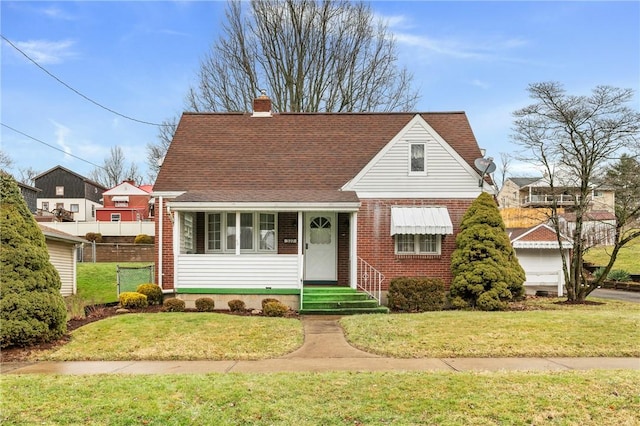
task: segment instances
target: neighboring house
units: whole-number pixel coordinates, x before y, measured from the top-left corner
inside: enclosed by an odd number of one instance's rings
[[[568,211],[572,209],[576,202],[576,194],[579,189],[573,186],[558,186],[551,188],[547,180],[542,177],[536,177],[532,178],[528,177],[511,177],[506,180],[497,196],[499,205],[502,208],[522,207],[523,208],[541,208],[550,207],[555,200],[558,207],[566,209]],[[615,212],[615,191],[610,188],[602,187],[592,189],[589,198],[589,210],[594,211],[604,211]]]
[[[189,302],[205,294],[218,300],[239,295],[273,296],[297,308],[304,285],[334,285],[368,289],[372,295],[385,294],[391,279],[401,276],[425,276],[442,278],[448,287],[451,281],[450,258],[463,214],[482,190],[491,191],[491,185],[479,186],[480,174],[472,165],[482,155],[464,112],[420,113],[271,113],[271,101],[265,95],[254,101],[254,113],[183,113],[153,188],[156,199],[156,239],[158,282],[162,288]],[[381,294],[374,287],[381,282]]]
[[[136,186],[133,181],[127,180],[103,193],[103,207],[96,208],[96,220],[101,221],[138,221],[153,219],[153,205],[151,195],[152,189],[152,185],[146,185]]]
[[[582,229],[582,236],[587,246],[591,247],[599,245],[614,245],[616,238],[616,218],[614,213],[607,211],[589,211],[583,216]],[[562,233],[566,235],[574,235],[576,228],[576,217],[575,213],[568,212],[563,214],[559,215],[559,227]]]
[[[559,250],[559,245],[555,231],[549,226],[545,224],[540,224],[527,228],[516,228],[506,229],[519,262],[526,274],[525,286],[557,286],[558,295],[562,297],[564,284],[563,262],[569,262],[569,254],[572,247],[572,241],[563,235],[561,239],[562,245],[562,256]]]
[[[20,182],[17,182],[18,186],[30,212],[36,215],[37,209],[37,200],[38,194],[41,190],[37,188],[30,186]]]
[[[95,221],[95,211],[101,204],[102,195],[106,188],[99,184],[61,166],[57,166],[34,177],[34,186],[42,191],[38,195],[38,216],[49,217],[62,221]]]
[[[60,275],[61,283],[61,295],[66,296],[76,294],[77,288],[76,284],[77,270],[77,248],[88,241],[87,240],[38,224],[44,235],[51,262]]]

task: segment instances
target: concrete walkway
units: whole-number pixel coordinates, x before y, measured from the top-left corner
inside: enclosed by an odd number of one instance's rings
[[[61,362],[2,363],[0,372],[8,374],[173,374],[307,372],[350,371],[367,372],[378,371],[548,371],[600,369],[629,369],[640,370],[640,358],[440,358],[402,359],[382,357],[358,350],[347,343],[342,329],[338,323],[340,317],[330,316],[302,316],[305,337],[303,345],[297,350],[280,358],[256,361],[86,361]]]

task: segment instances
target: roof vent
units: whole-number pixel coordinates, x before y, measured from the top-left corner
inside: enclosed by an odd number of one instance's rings
[[[254,111],[252,117],[272,117],[271,106],[271,102],[270,98],[266,94],[266,90],[261,90],[261,94],[258,98],[254,99],[253,106]]]

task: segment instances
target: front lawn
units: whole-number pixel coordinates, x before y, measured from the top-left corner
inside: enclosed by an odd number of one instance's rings
[[[640,259],[640,238],[639,238],[632,241],[621,249],[618,254],[612,270],[624,270],[631,274],[640,274],[640,262],[637,261]],[[612,247],[606,246],[599,246],[590,249],[584,256],[585,261],[592,263],[597,266],[605,267],[609,260]]]
[[[579,357],[605,356],[618,357],[640,356],[640,304],[611,301],[598,305],[569,305],[555,304],[561,299],[533,299],[526,302],[523,306],[536,307],[540,310],[497,312],[456,311],[343,317],[341,321],[349,343],[365,351],[396,358],[447,357]]]
[[[422,373],[413,372],[373,373],[306,373],[131,376],[123,375],[77,376],[45,375],[4,375],[1,382],[0,421],[3,425],[48,424],[117,425],[367,425],[597,425],[630,426],[640,424],[640,371],[572,371],[568,372]]]
[[[70,342],[63,346],[35,356],[39,359],[63,361],[74,360],[251,360],[273,358],[289,353],[301,346],[303,341],[302,323],[296,319],[257,317],[247,317],[216,313],[165,313],[128,314],[112,317],[86,325],[72,332]]]

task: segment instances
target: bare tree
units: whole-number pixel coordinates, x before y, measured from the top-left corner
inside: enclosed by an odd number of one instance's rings
[[[96,182],[108,188],[113,187],[121,183],[125,180],[133,180],[136,184],[140,184],[141,180],[141,176],[139,175],[137,166],[134,162],[127,164],[125,159],[124,152],[118,145],[110,149],[110,155],[104,159],[102,167],[97,167],[90,173],[89,177]]]
[[[163,121],[159,131],[157,143],[149,142],[146,146],[147,153],[148,175],[149,181],[153,182],[156,178],[167,151],[172,140],[178,123],[179,117],[176,117]]]
[[[20,178],[17,180],[27,185],[33,186],[34,185],[35,177],[39,175],[41,173],[40,172],[31,167],[27,167],[29,168],[19,168]]]
[[[0,150],[0,170],[2,170],[6,172],[13,166],[13,159],[7,153],[2,150]]]
[[[546,171],[551,189],[557,195],[567,193],[575,200],[571,208],[575,216],[575,228],[569,264],[563,263],[563,270],[568,299],[574,301],[583,301],[598,286],[598,282],[589,282],[583,268],[583,256],[588,248],[583,238],[583,226],[589,207],[591,193],[603,171],[611,161],[627,148],[637,148],[640,131],[640,113],[626,106],[633,96],[633,90],[602,86],[595,87],[590,96],[567,95],[562,85],[556,82],[544,82],[529,85],[528,92],[535,103],[515,112],[514,140],[524,148],[528,159],[538,164]],[[560,244],[561,238],[557,197],[552,197],[550,218]],[[629,240],[621,239],[616,244],[624,245]],[[617,252],[612,253],[613,262]]]
[[[262,90],[267,90],[276,112],[302,112],[404,111],[413,109],[419,95],[411,88],[412,76],[406,69],[398,67],[395,40],[383,22],[375,22],[370,6],[345,0],[298,0],[258,1],[249,2],[249,14],[243,11],[244,1],[229,1],[226,13],[226,20],[221,37],[215,42],[201,64],[198,87],[189,89],[188,98],[189,107],[196,111],[250,111],[254,97]]]
[[[498,166],[498,178],[493,180],[500,191],[505,182],[506,178],[509,173],[512,159],[511,154],[503,152],[500,152],[500,163]]]

